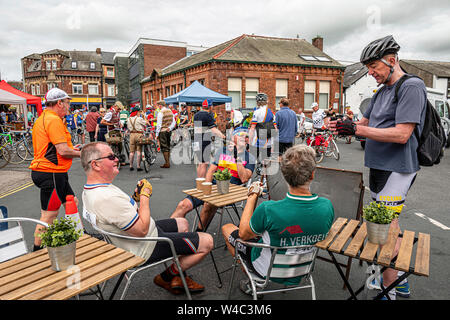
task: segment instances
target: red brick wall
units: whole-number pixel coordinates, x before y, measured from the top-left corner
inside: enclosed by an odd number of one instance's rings
[[[187,52],[185,47],[177,47],[146,44],[144,44],[144,78],[150,75],[154,69],[161,69],[185,57]]]

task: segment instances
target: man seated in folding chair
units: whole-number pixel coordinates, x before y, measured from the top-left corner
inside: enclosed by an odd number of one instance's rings
[[[249,189],[248,199],[241,218],[239,228],[232,224],[223,225],[222,232],[229,251],[234,257],[235,253],[236,239],[241,239],[248,242],[257,242],[280,247],[287,247],[297,245],[313,245],[317,242],[325,239],[334,219],[334,210],[330,201],[310,192],[310,185],[313,180],[316,166],[314,149],[305,145],[295,145],[287,150],[282,157],[280,165],[282,173],[288,184],[288,192],[283,200],[277,201],[264,201],[256,208],[258,198],[262,193],[260,182],[253,182]],[[251,271],[261,278],[265,278],[271,262],[271,249],[251,248],[240,243],[237,247],[239,254],[245,261]],[[289,279],[275,279],[274,281],[289,285],[296,285],[300,282],[301,276]],[[242,280],[240,287],[243,292],[250,294],[251,290],[248,281]]]
[[[217,153],[214,160],[208,169],[206,176],[205,181],[214,183],[213,174],[218,170],[228,169],[232,175],[230,182],[232,184],[241,185],[246,183],[252,176],[255,166],[256,159],[245,149],[248,141],[248,128],[238,127],[232,131],[232,141],[229,141],[222,151]],[[200,220],[197,231],[202,231],[202,225],[206,229],[217,211],[217,207],[211,205],[191,196],[188,196],[178,203],[177,207],[170,218],[185,217],[187,213],[196,208],[203,205],[200,215]]]
[[[187,220],[182,218],[161,220],[155,221],[151,216],[149,203],[152,192],[152,185],[146,180],[141,180],[135,191],[138,195],[139,207],[134,199],[112,184],[119,171],[117,165],[119,161],[107,143],[101,142],[94,142],[84,146],[81,155],[81,162],[87,176],[87,180],[82,197],[84,208],[90,215],[90,221],[94,221],[97,226],[105,231],[133,237],[166,237],[172,240],[176,251],[180,256],[179,261],[183,272],[199,263],[213,249],[213,239],[208,233],[187,232],[189,228]],[[143,265],[150,264],[168,257],[172,256],[169,244],[165,242],[137,241],[125,239],[110,238],[114,245],[130,252],[147,260]],[[154,283],[174,294],[179,294],[183,292],[183,284],[176,265],[172,264],[163,272],[154,278]],[[190,292],[200,292],[204,290],[204,286],[198,283],[185,275],[186,281]]]

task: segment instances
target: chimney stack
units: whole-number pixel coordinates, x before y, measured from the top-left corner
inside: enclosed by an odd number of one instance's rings
[[[97,54],[101,54],[101,48],[97,48],[96,51]]]
[[[323,39],[322,37],[318,35],[317,37],[316,35],[316,37],[312,39],[312,45],[313,45],[322,51],[323,51]]]

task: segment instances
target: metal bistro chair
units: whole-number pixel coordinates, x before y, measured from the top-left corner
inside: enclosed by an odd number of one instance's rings
[[[48,228],[48,224],[44,222],[35,219],[27,218],[3,218],[5,219],[0,219],[0,223],[16,222],[17,226],[0,231],[0,263],[20,256],[29,253],[26,242],[24,236],[22,227],[21,222],[30,222],[41,225]]]
[[[311,273],[314,268],[314,264],[318,249],[313,246],[308,246],[302,245],[298,246],[282,247],[271,246],[263,243],[252,243],[237,239],[236,241],[251,247],[266,249],[270,249],[272,252],[266,278],[261,278],[252,272],[246,264],[245,260],[240,255],[237,249],[236,251],[234,261],[232,274],[228,291],[228,299],[230,299],[232,286],[236,268],[240,263],[250,281],[250,285],[252,292],[253,300],[257,300],[257,296],[265,294],[311,288],[312,300],[316,299],[314,282]],[[274,278],[285,279],[293,278],[299,276],[303,276],[298,285],[290,286],[286,286],[280,289],[264,290]],[[287,254],[281,254],[277,252],[280,250],[289,250]]]
[[[146,265],[142,266],[138,266],[134,268],[128,270],[121,275],[112,292],[110,298],[111,299],[113,298],[119,286],[122,281],[124,276],[127,278],[127,282],[120,298],[120,300],[123,300],[128,290],[132,280],[135,275],[140,272],[156,266],[167,262],[173,260],[179,270],[182,270],[179,261],[178,256],[176,253],[175,248],[171,239],[164,237],[138,237],[126,236],[108,232],[99,228],[95,225],[91,224],[94,230],[102,234],[105,238],[108,243],[112,244],[111,237],[116,238],[139,241],[161,241],[169,243],[172,252],[172,256],[162,260]],[[192,300],[183,272],[180,272],[180,276],[188,299]],[[128,277],[127,273],[131,273]]]

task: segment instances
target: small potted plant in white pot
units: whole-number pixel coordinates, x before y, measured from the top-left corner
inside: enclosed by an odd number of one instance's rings
[[[225,194],[229,192],[229,188],[230,182],[232,176],[228,169],[226,168],[222,170],[218,169],[213,175],[216,181],[217,185],[217,189],[218,193],[223,194]]]
[[[63,218],[54,220],[52,225],[51,225],[43,232],[36,235],[41,238],[41,247],[47,247],[53,270],[60,271],[68,269],[70,266],[75,264],[75,256],[76,242],[80,237],[82,233],[81,230],[76,230],[76,222],[72,219],[63,217]]]
[[[373,243],[382,245],[387,242],[390,225],[392,221],[398,217],[394,210],[384,205],[384,203],[373,201],[363,208],[363,217],[366,222],[367,228],[368,240]]]

